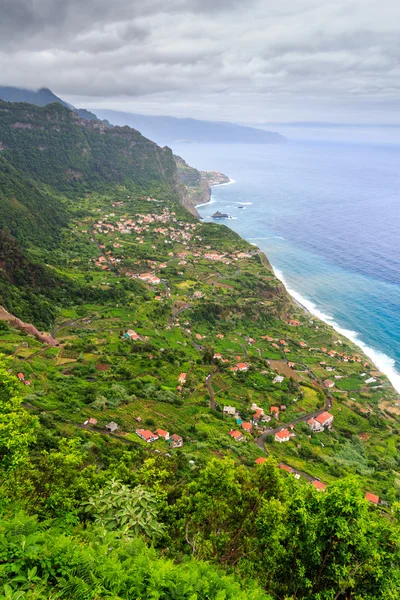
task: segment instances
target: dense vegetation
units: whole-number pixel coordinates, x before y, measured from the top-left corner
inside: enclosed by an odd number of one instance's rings
[[[0,599],[48,599],[153,598],[161,600],[272,600],[359,600],[398,599],[400,590],[398,501],[400,497],[399,427],[394,389],[358,348],[291,302],[263,254],[224,226],[199,222],[182,207],[176,192],[176,170],[169,151],[160,149],[129,129],[110,137],[97,122],[85,125],[60,105],[39,109],[25,105],[0,105],[3,172],[2,204],[5,208],[0,235],[0,302],[17,317],[52,330],[54,347],[14,327],[12,319],[0,312]],[[161,436],[149,444],[136,434],[137,427],[177,434],[184,446],[177,448]],[[333,427],[311,432],[307,418],[328,408],[334,418]],[[275,440],[275,432],[287,426],[291,438],[282,444]],[[53,156],[36,155],[44,137]],[[371,503],[364,498],[367,491],[381,495]],[[232,428],[243,434],[240,442],[230,437]],[[256,406],[270,421],[256,420]],[[112,420],[118,428],[112,432],[104,427]],[[234,414],[224,414],[224,406],[234,407]]]
[[[212,459],[203,469],[192,465],[183,455],[165,456],[107,441],[84,431],[74,437],[62,438],[44,412],[39,419],[29,415],[20,405],[16,379],[8,374],[6,364],[2,358],[0,376],[2,382],[0,428],[2,517],[0,521],[1,581],[4,587],[3,598],[52,598],[95,599],[99,598],[220,599],[267,599],[269,591],[274,598],[366,599],[397,598],[400,591],[399,572],[400,532],[396,508],[384,517],[375,509],[369,509],[356,481],[346,480],[334,485],[324,494],[280,474],[272,459],[252,469],[237,465],[231,460]]]

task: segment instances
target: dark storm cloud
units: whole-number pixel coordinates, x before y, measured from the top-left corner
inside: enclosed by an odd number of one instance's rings
[[[0,0],[0,84],[30,87],[47,86],[74,102],[156,113],[242,120],[269,120],[276,114],[278,119],[320,118],[335,118],[334,111],[351,116],[374,107],[374,116],[378,102],[393,112],[398,104],[400,75],[399,36],[400,4],[391,0],[279,0],[255,0],[251,2],[240,0],[112,0]]]

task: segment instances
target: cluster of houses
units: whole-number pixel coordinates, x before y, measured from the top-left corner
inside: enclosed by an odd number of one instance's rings
[[[31,385],[31,381],[29,379],[25,379],[24,373],[20,372],[16,374],[19,381],[23,383],[25,385]]]
[[[137,428],[135,432],[139,437],[148,443],[151,443],[161,438],[168,442],[171,448],[179,448],[183,446],[183,439],[180,435],[174,434],[170,435],[169,432],[161,429],[157,429],[154,433],[149,430],[141,428]],[[119,429],[119,425],[113,421],[106,424],[105,428],[109,433],[113,433]],[[88,425],[92,426],[97,425],[97,419],[91,417],[84,422],[83,425],[88,426]],[[138,416],[137,421],[142,421]]]
[[[154,433],[146,429],[136,428],[136,434],[147,443],[151,443],[161,438],[168,442],[171,448],[179,448],[183,446],[183,439],[180,435],[174,434],[170,435],[169,432],[161,429],[157,429]]]

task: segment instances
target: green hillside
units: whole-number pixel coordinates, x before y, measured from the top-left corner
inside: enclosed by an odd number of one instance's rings
[[[0,346],[0,598],[97,600],[101,599],[220,600],[295,600],[397,600],[400,592],[400,530],[398,519],[400,480],[398,397],[388,380],[354,344],[292,302],[263,253],[223,225],[202,222],[185,209],[186,198],[171,150],[160,148],[130,128],[105,129],[101,123],[84,121],[58,104],[40,108],[22,104],[0,104],[0,158],[0,305]],[[184,164],[185,175],[196,188],[198,174]],[[50,333],[51,345],[31,325]]]

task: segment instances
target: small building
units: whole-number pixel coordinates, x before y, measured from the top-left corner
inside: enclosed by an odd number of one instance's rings
[[[140,337],[134,330],[130,329],[129,328],[125,334],[125,337],[129,339],[135,340],[139,340],[140,338]]]
[[[376,495],[369,492],[368,491],[365,495],[366,500],[376,505],[380,504],[379,503],[379,496]]]
[[[178,382],[180,385],[184,385],[186,383],[187,375],[186,373],[180,373],[179,377],[178,378]]]
[[[332,425],[334,419],[333,415],[326,411],[315,417],[315,419],[323,428],[328,427]]]
[[[170,436],[169,437],[169,432],[161,429],[156,429],[156,435],[160,438],[162,438],[167,441],[168,440]]]
[[[318,480],[314,480],[312,483],[313,486],[319,491],[324,491],[326,487],[326,485],[320,481]]]
[[[236,408],[232,406],[224,406],[223,409],[223,414],[232,415],[230,416],[235,416],[236,412]]]
[[[221,360],[222,359],[222,355],[219,353],[214,353],[213,358],[213,359],[217,360]]]
[[[278,420],[279,414],[279,408],[275,406],[271,406],[270,408],[270,412],[271,416],[277,418]]]
[[[136,429],[136,434],[142,439],[148,443],[154,442],[158,439],[158,435],[154,433],[153,434],[150,430],[140,429]]]
[[[248,422],[242,422],[242,424],[241,425],[244,430],[250,432],[252,431],[252,424]]]
[[[327,379],[323,382],[323,386],[326,388],[332,388],[336,385],[335,384],[332,380],[328,379]]]
[[[307,419],[307,424],[308,424],[312,432],[321,432],[325,429],[322,426],[316,419],[312,418],[308,420]]]
[[[169,439],[171,448],[178,448],[183,446],[183,438],[180,436],[176,434],[172,434]]]
[[[266,462],[267,459],[264,457],[260,457],[255,460],[255,464],[261,464],[265,462]]]
[[[236,365],[238,371],[244,372],[248,371],[249,367],[246,363],[241,363],[241,362]]]
[[[229,433],[229,434],[234,440],[239,442],[244,440],[245,438],[241,432],[236,430],[231,430]]]
[[[257,408],[252,417],[253,424],[254,423],[258,423],[261,419],[264,414],[264,413],[263,409],[259,408]]]
[[[20,371],[17,375],[17,376],[20,381],[24,381],[24,374],[21,372]]]
[[[105,429],[112,433],[118,429],[120,429],[119,428],[118,424],[114,422],[109,422],[111,423],[106,424]]]
[[[287,471],[289,473],[293,473],[293,471],[292,467],[289,466],[282,463],[278,465],[278,468]]]
[[[283,429],[281,430],[275,434],[275,441],[280,443],[285,442],[290,440],[290,434],[288,430],[287,429]]]
[[[282,383],[284,381],[284,377],[280,375],[276,375],[275,378],[274,378],[272,383]]]

